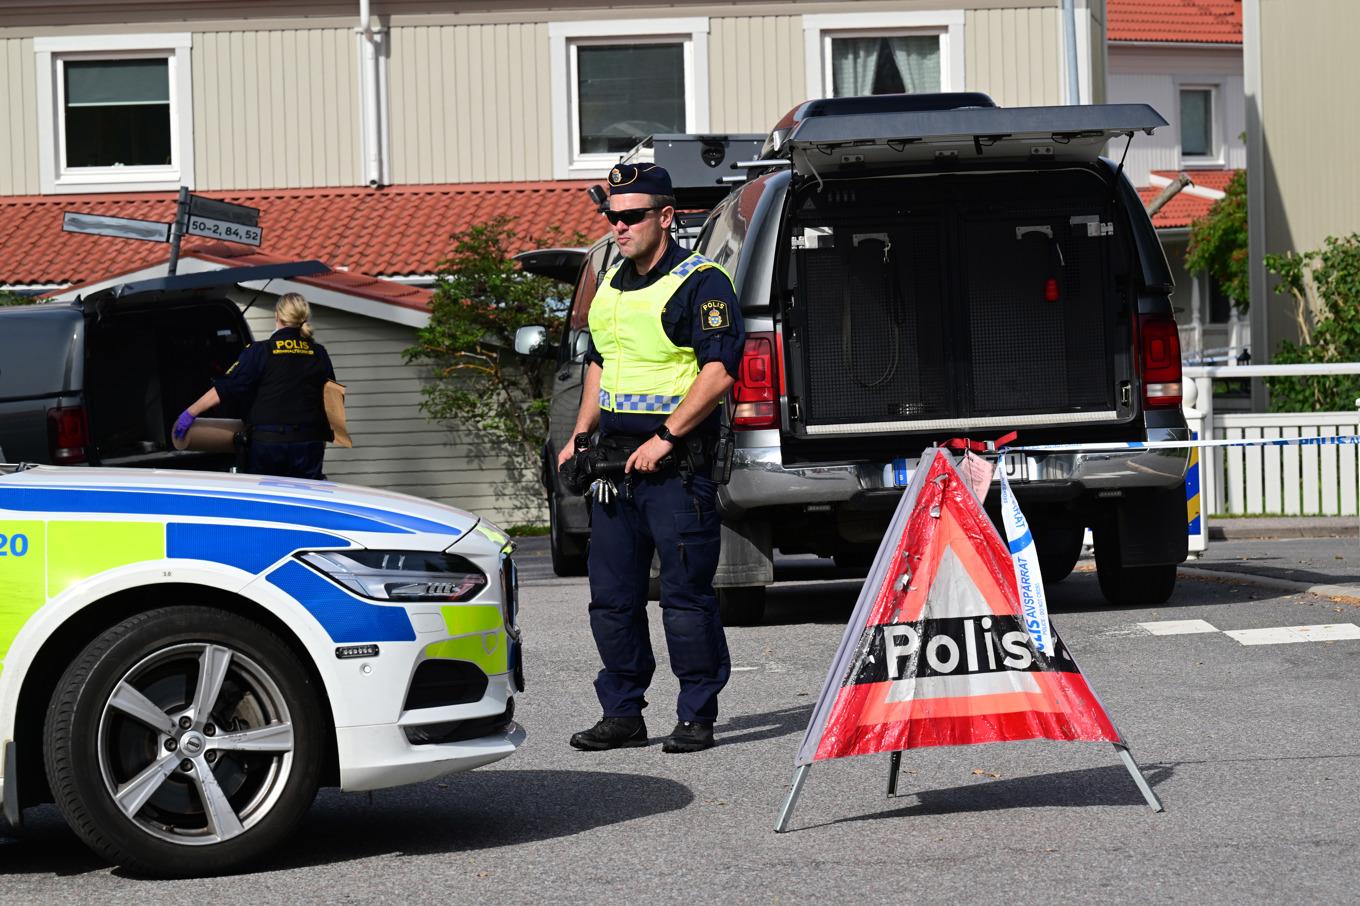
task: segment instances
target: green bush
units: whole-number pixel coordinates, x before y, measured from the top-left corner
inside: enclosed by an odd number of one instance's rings
[[[1192,224],[1185,262],[1186,269],[1193,274],[1207,272],[1216,280],[1241,311],[1247,310],[1249,302],[1248,229],[1248,212],[1245,171],[1240,171],[1233,176],[1225,190],[1225,197],[1216,201],[1206,216]]]
[[[1327,237],[1322,250],[1266,256],[1266,268],[1279,278],[1278,290],[1293,296],[1300,342],[1285,341],[1271,361],[1278,364],[1360,362],[1360,233],[1342,237]],[[1360,375],[1340,375],[1332,376],[1267,378],[1273,411],[1337,411],[1354,409],[1360,393]]]
[[[548,406],[555,361],[516,355],[513,346],[516,331],[522,326],[545,325],[550,336],[559,334],[571,291],[559,282],[522,272],[510,256],[518,248],[564,244],[561,236],[530,237],[514,230],[511,218],[499,217],[452,234],[453,252],[439,267],[429,324],[418,332],[416,345],[404,351],[407,362],[431,366],[433,379],[423,389],[422,411],[430,418],[448,426],[460,441],[488,445],[493,463],[508,470],[508,481],[496,484],[495,491],[522,507],[542,506],[542,495],[535,488],[538,466],[548,429]],[[569,237],[579,245],[581,237]]]

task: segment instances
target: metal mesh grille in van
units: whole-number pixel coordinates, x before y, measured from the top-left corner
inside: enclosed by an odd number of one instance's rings
[[[1063,412],[1113,408],[1106,348],[1105,304],[1101,292],[1101,239],[1072,234],[1066,217],[1055,218],[1050,215],[1044,219],[968,221],[964,227],[964,281],[972,366],[971,414]]]
[[[949,404],[943,337],[939,234],[926,223],[920,222],[890,230],[868,227],[834,231],[834,247],[810,249],[804,253],[806,314],[805,344],[809,379],[806,400],[809,421],[897,420],[946,414]]]

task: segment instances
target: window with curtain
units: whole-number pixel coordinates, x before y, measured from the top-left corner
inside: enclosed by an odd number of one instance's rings
[[[646,136],[656,133],[682,133],[686,131],[684,45],[678,42],[576,46],[576,102],[578,133],[578,154],[619,153],[630,149]]]
[[[939,37],[934,35],[895,35],[897,36],[833,37],[830,41],[830,61],[833,97],[897,93],[925,93],[941,91],[941,58]]]
[[[1206,87],[1180,90],[1180,134],[1182,155],[1189,157],[1214,157],[1212,120],[1213,112],[1213,90]]]
[[[164,166],[172,164],[169,77],[169,61],[165,58],[149,59],[97,60],[67,60],[63,62],[65,168],[135,166]]]

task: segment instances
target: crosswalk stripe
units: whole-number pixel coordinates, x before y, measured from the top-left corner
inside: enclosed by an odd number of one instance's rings
[[[1137,623],[1139,627],[1151,634],[1160,636],[1218,632],[1219,630],[1207,621],[1199,619],[1191,619],[1187,620],[1169,620]]]
[[[1349,640],[1360,639],[1360,625],[1344,624],[1329,624],[1226,631],[1225,634],[1244,645],[1258,645]]]

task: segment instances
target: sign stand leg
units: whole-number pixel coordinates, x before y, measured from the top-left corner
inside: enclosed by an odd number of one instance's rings
[[[886,796],[893,799],[897,794],[897,787],[902,755],[902,751],[895,751],[890,754],[890,765]]]
[[[811,765],[801,765],[796,769],[791,788],[785,800],[774,829],[776,833],[784,832],[807,776]]]
[[[1137,764],[1127,746],[1116,742],[1114,746],[1126,768],[1151,809],[1155,812],[1163,812],[1162,804],[1148,783],[1138,764]]]

